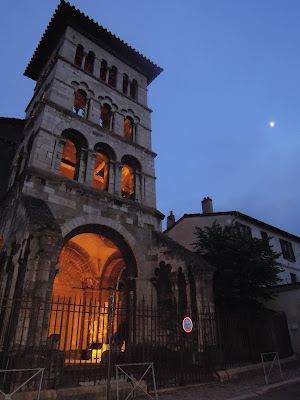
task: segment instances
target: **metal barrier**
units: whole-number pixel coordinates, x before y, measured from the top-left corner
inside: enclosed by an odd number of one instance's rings
[[[117,394],[117,400],[119,400],[119,377],[118,370],[125,375],[133,385],[133,389],[131,391],[125,399],[126,400],[127,400],[136,389],[139,389],[143,391],[150,399],[154,400],[158,400],[158,396],[157,394],[155,376],[153,363],[130,363],[132,364],[127,364],[115,365],[116,369]],[[153,383],[155,398],[153,397],[148,393],[140,386],[140,382],[142,381],[146,374],[151,368],[152,374]],[[124,368],[129,367],[141,367],[139,366],[143,366],[147,367],[139,380],[137,380],[124,370]]]
[[[10,393],[7,393],[3,392],[0,388],[0,393],[3,395],[5,400],[12,400],[11,396],[19,390],[34,378],[39,374],[41,374],[40,379],[40,383],[39,383],[37,400],[39,400],[42,385],[44,370],[44,368],[39,368],[35,369],[18,369],[4,370],[0,370],[0,373],[16,372],[35,371],[36,371],[31,377],[21,384],[14,390]]]
[[[282,380],[284,380],[281,368],[280,360],[278,352],[271,352],[267,353],[261,353],[261,357],[263,366],[265,379],[266,385],[270,384],[269,383],[269,380],[270,374],[273,368],[276,364],[276,361],[278,361],[278,367]],[[267,365],[270,367],[270,368],[267,374],[266,368],[267,369]],[[266,362],[268,363],[272,362],[271,363],[266,365]]]
[[[109,382],[109,378],[114,371],[116,365],[139,363],[142,375],[142,363],[154,362],[155,368],[155,376],[157,388],[174,387],[211,380],[212,371],[236,367],[251,362],[258,362],[260,354],[277,350],[280,357],[286,357],[292,354],[289,335],[285,315],[264,310],[256,313],[215,309],[209,306],[200,309],[186,310],[184,317],[190,317],[193,322],[193,329],[189,334],[184,331],[182,325],[183,318],[176,304],[163,309],[147,304],[143,301],[136,303],[129,299],[122,303],[116,298],[114,307],[110,306],[106,295],[106,300],[95,298],[88,299],[58,298],[50,302],[38,302],[7,299],[0,308],[0,369],[15,369],[44,367],[43,388],[52,389],[62,386],[76,386],[84,382]],[[7,385],[21,385],[21,373],[5,380]],[[151,376],[147,374],[145,379],[150,392],[154,389]],[[39,383],[35,381],[31,385],[36,391]],[[4,391],[8,392],[7,386]]]

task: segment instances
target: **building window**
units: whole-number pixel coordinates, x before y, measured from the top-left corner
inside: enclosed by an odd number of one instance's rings
[[[79,44],[77,47],[76,52],[74,63],[78,66],[81,67],[84,54],[84,50],[83,46]]]
[[[251,237],[252,237],[252,232],[250,227],[246,225],[242,224],[238,222],[236,222],[236,226],[239,234],[241,235],[245,235]]]
[[[127,95],[128,89],[128,84],[129,84],[128,80],[128,76],[129,75],[125,74],[123,76],[123,93]]]
[[[130,96],[132,99],[136,99],[137,97],[137,89],[138,85],[136,80],[133,80],[130,85]]]
[[[106,129],[111,129],[111,125],[112,113],[111,108],[108,104],[104,104],[102,108],[101,107],[100,125],[101,126]]]
[[[84,70],[92,74],[93,73],[94,65],[95,55],[94,53],[90,51],[86,57],[85,61]]]
[[[59,175],[74,180],[78,180],[80,167],[81,155],[83,150],[88,148],[88,144],[84,136],[80,133],[72,129],[68,129],[63,132],[62,136],[65,141],[62,156]]]
[[[64,146],[63,153],[61,161],[60,171],[59,175],[68,178],[72,180],[74,179],[76,165],[77,163],[76,153],[77,153],[75,145],[71,140],[67,139],[66,138],[66,142]]]
[[[112,66],[109,72],[108,83],[110,86],[114,87],[116,86],[117,74],[117,68],[114,66]]]
[[[292,273],[290,273],[291,281],[292,283],[296,283],[297,282],[297,278],[296,274]]]
[[[281,239],[279,239],[280,241],[282,252],[282,254],[283,258],[284,258],[291,261],[296,261],[295,256],[293,250],[292,244],[289,242],[285,240]]]
[[[122,197],[125,198],[133,200],[135,199],[135,172],[133,168],[131,166],[124,164],[122,170]]]
[[[267,232],[263,231],[261,231],[261,236],[262,240],[268,240],[268,236]]]
[[[102,190],[107,191],[108,189],[108,179],[109,163],[108,165],[109,160],[107,156],[104,154],[100,153],[96,153],[96,156],[94,174],[93,187]]]
[[[124,122],[124,138],[125,138],[132,141],[133,139],[133,122],[132,118],[128,117],[127,116]]]
[[[100,79],[105,82],[106,81],[107,69],[107,62],[104,60],[101,61],[100,74]]]
[[[124,155],[121,161],[123,165],[122,172],[122,185],[121,196],[128,199],[132,200],[136,200],[137,196],[136,195],[136,173],[141,171],[141,167],[139,162],[134,156]]]
[[[83,90],[80,89],[75,93],[74,100],[73,112],[81,116],[84,116],[85,114],[86,108],[86,104],[87,98],[86,100],[87,95],[86,94]]]

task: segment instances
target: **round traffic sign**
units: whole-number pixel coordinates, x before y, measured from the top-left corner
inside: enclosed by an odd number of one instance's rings
[[[192,331],[193,327],[193,325],[192,321],[189,317],[185,317],[183,321],[183,327],[184,331],[188,333]]]

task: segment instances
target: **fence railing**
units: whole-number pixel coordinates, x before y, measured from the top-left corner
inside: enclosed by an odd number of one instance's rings
[[[175,306],[167,309],[150,306],[143,301],[139,304],[117,304],[112,308],[105,302],[101,303],[95,299],[85,300],[58,298],[49,303],[30,301],[4,300],[0,312],[0,360],[2,369],[45,368],[43,384],[44,389],[85,384],[90,381],[96,384],[107,380],[109,352],[112,377],[116,365],[135,363],[154,363],[157,387],[168,387],[210,380],[214,370],[241,365],[259,360],[260,354],[275,351],[282,357],[289,356],[292,350],[285,315],[268,311],[254,313],[217,310],[207,307],[180,315]],[[10,387],[25,379],[21,372],[17,374],[4,374],[0,379],[1,390],[8,392]],[[193,320],[193,331],[187,334],[182,328],[182,318],[189,315]],[[111,323],[111,340],[109,340],[109,319]],[[36,383],[31,382],[27,390],[33,388]],[[151,389],[151,378],[148,383]]]

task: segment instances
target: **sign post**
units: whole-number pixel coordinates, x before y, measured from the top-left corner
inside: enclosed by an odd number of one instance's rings
[[[183,323],[182,323],[184,331],[188,333],[190,333],[191,332],[193,328],[193,324],[191,318],[187,317],[186,317],[183,319]]]

